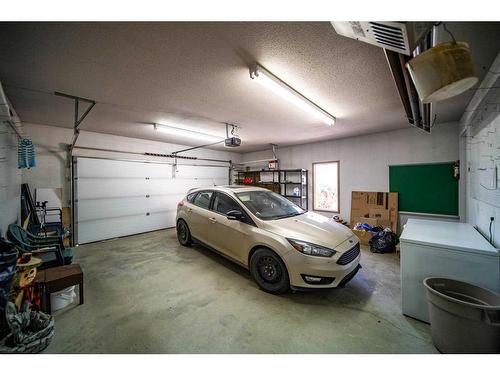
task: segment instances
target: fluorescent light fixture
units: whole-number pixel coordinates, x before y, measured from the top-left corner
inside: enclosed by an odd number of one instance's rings
[[[250,67],[250,77],[262,85],[266,87],[303,110],[309,113],[328,125],[334,125],[336,118],[305,97],[293,88],[264,68],[257,64],[255,64]]]
[[[155,123],[153,128],[157,131],[174,136],[182,137],[204,142],[210,143],[211,142],[215,143],[216,142],[223,142],[225,138],[223,137],[219,137],[200,132],[195,131],[162,124]]]

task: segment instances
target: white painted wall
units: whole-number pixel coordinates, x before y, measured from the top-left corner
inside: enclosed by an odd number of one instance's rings
[[[0,121],[0,235],[5,237],[7,229],[9,224],[17,222],[20,211],[20,173],[17,168],[17,138],[14,132],[7,123]]]
[[[413,128],[342,139],[288,147],[277,149],[281,168],[305,168],[311,171],[313,161],[341,160],[340,179],[341,199],[340,208],[342,217],[349,221],[351,190],[374,191],[388,191],[388,164],[427,163],[458,160],[459,156],[458,135],[458,123],[437,124],[430,135]],[[69,169],[65,168],[66,164],[66,145],[71,142],[73,133],[71,129],[26,123],[24,125],[26,133],[35,143],[38,168],[24,172],[23,181],[29,183],[32,189],[39,188],[63,188],[63,203],[69,205]],[[82,131],[77,144],[81,146],[141,152],[169,153],[184,146]],[[192,151],[186,155],[222,159],[230,159],[236,162],[271,158],[271,151],[265,151],[242,154],[204,149]],[[80,150],[74,153],[83,156],[110,156],[126,159],[152,159],[138,155]],[[312,179],[310,171],[309,176],[309,202],[312,203]],[[265,167],[266,163],[252,165],[252,169]],[[406,222],[406,217],[401,217],[402,222]]]
[[[23,183],[29,183],[31,189],[42,188],[63,188],[63,205],[69,206],[70,183],[69,168],[67,168],[67,145],[71,143],[73,135],[72,129],[63,128],[29,123],[24,123],[25,132],[32,140],[35,146],[37,161],[37,168],[24,172]],[[76,146],[111,149],[123,151],[160,153],[165,154],[187,147],[187,146],[166,143],[84,131],[82,130],[77,142]],[[106,152],[82,150],[75,149],[74,155],[83,156],[111,157],[124,159],[147,160],[155,160],[168,161],[164,158],[143,156],[116,152]],[[229,160],[239,162],[240,154],[230,152],[201,149],[187,152],[182,155]],[[196,161],[186,161],[179,159],[179,163],[196,163]],[[211,162],[199,161],[200,164],[217,164]]]
[[[351,191],[388,191],[389,187],[388,166],[394,164],[427,163],[453,161],[459,159],[458,131],[459,125],[455,123],[437,124],[430,135],[409,126],[405,129],[342,139],[281,148],[277,151],[281,169],[297,168],[304,168],[309,170],[309,206],[311,210],[312,198],[312,178],[311,171],[313,162],[340,160],[340,216],[349,222],[350,216]],[[271,150],[244,154],[241,162],[273,158]],[[264,168],[266,163],[249,164],[252,169]],[[407,217],[399,218],[404,223]]]
[[[471,137],[464,137],[461,146],[466,156],[466,162],[463,169],[467,185],[466,202],[467,222],[477,227],[484,237],[489,238],[490,217],[495,218],[491,225],[492,242],[495,247],[500,248],[500,125],[500,116],[494,106],[488,106],[482,121],[476,122],[470,133]],[[490,185],[493,177],[491,171],[494,167],[498,171],[497,180],[497,188],[493,189]]]
[[[475,226],[485,238],[490,239],[490,223],[491,225],[491,239],[494,246],[500,250],[500,104],[500,92],[497,88],[500,84],[500,52],[498,54],[467,107],[460,121],[461,126],[460,151],[466,161],[462,165],[462,174],[465,178],[465,200],[467,222]],[[497,187],[491,184],[496,180]],[[497,176],[492,173],[496,168]],[[492,223],[489,218],[495,219]]]

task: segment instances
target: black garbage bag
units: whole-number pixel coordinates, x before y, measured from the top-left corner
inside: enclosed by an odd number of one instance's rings
[[[369,243],[371,251],[375,253],[390,253],[395,251],[395,248],[399,241],[395,233],[389,230],[384,230],[377,233],[370,239]]]

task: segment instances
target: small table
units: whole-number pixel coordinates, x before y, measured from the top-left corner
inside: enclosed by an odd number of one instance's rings
[[[50,294],[56,292],[74,285],[79,285],[79,304],[84,304],[83,272],[79,264],[71,264],[67,265],[45,269],[38,272],[35,281],[37,283],[41,286],[42,292],[42,310],[51,315],[51,303]]]

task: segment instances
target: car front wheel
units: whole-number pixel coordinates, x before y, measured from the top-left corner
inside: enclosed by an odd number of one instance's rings
[[[179,220],[176,227],[177,232],[177,236],[179,243],[183,246],[189,246],[192,244],[192,240],[189,228],[187,224],[184,220]]]
[[[250,271],[254,279],[261,289],[269,293],[276,294],[282,294],[287,292],[290,288],[288,272],[285,265],[279,256],[271,250],[264,248],[262,248],[255,251],[250,260]]]

